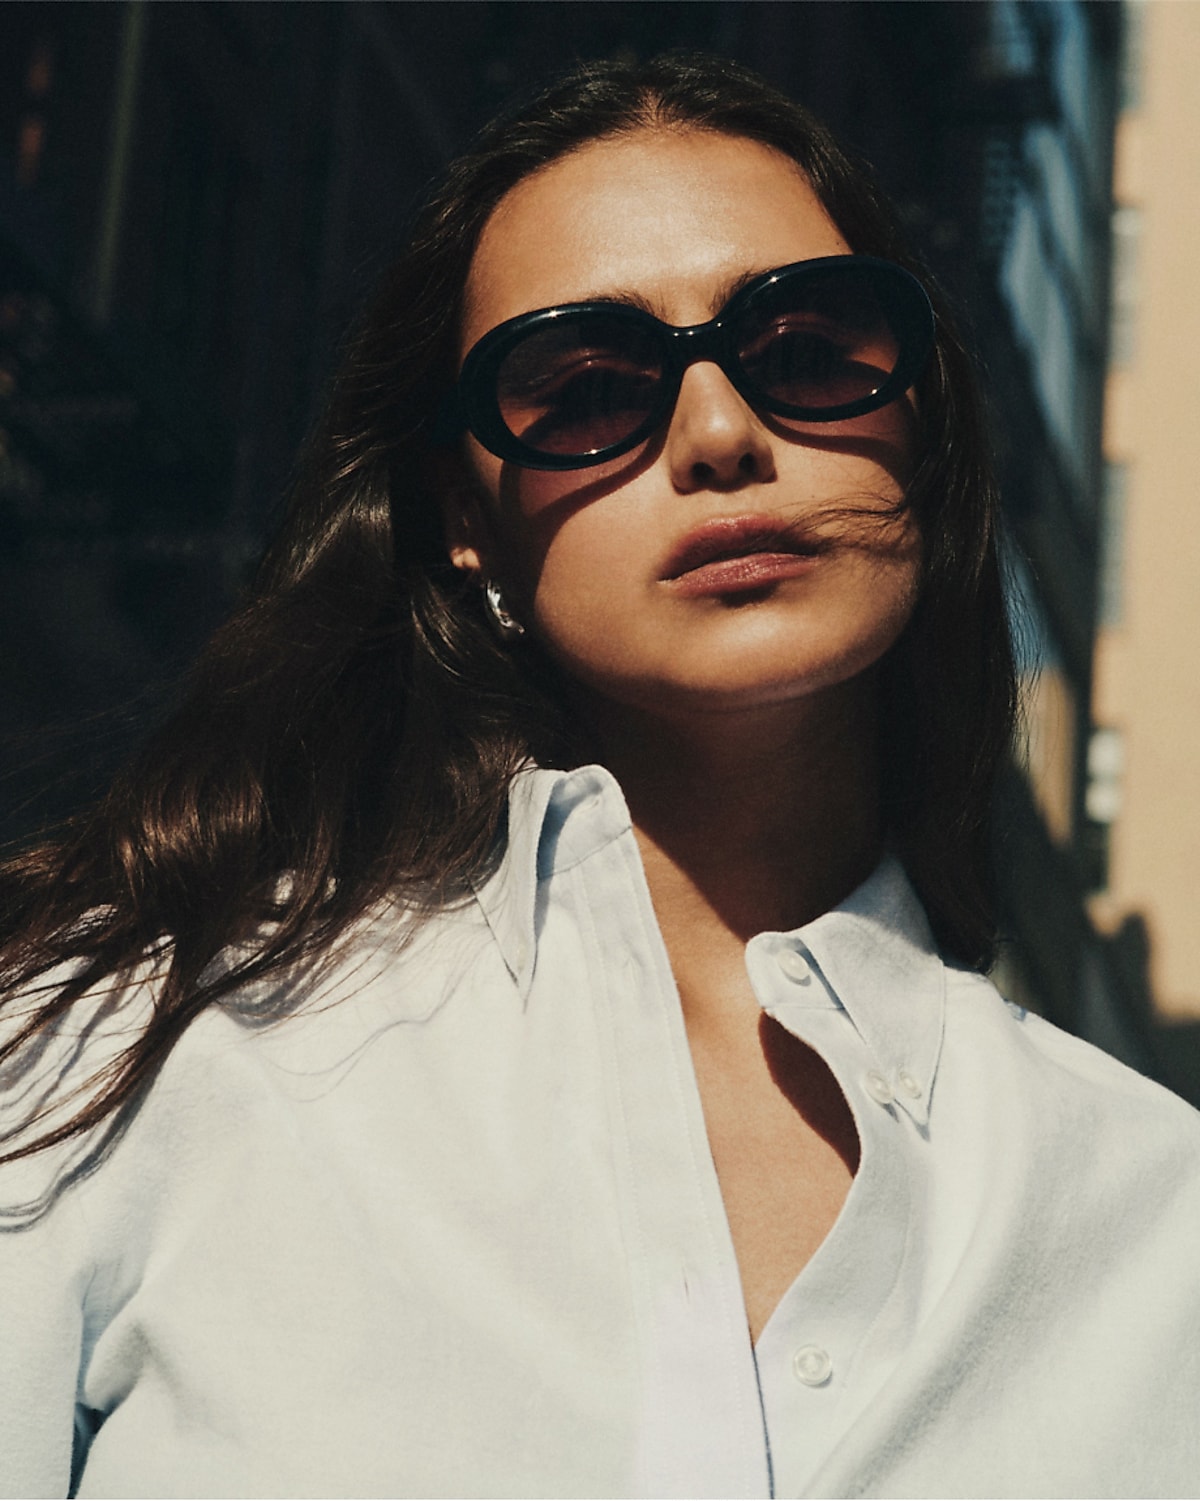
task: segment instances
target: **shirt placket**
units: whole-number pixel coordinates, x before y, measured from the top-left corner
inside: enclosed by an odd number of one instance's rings
[[[759,1338],[755,1355],[770,1448],[774,1494],[782,1496],[805,1495],[810,1482],[901,1356],[915,1323],[915,1286],[903,1274],[909,1262],[914,1203],[919,1195],[919,1140],[888,1081],[888,1071],[858,1033],[801,942],[785,935],[764,935],[752,943],[747,966],[764,1011],[825,1059],[848,1100],[860,1141],[860,1163],[843,1209],[830,1233],[778,1305]]]
[[[660,1496],[763,1496],[771,1493],[764,1425],[737,1264],[708,1143],[675,982],[652,909],[634,837],[628,830],[580,863],[571,871],[596,1002],[618,1177],[625,1218],[641,1384],[633,1494]]]

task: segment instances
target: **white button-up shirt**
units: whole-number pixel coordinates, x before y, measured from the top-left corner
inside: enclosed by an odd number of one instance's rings
[[[5,1169],[0,1203],[30,1206],[54,1173],[71,1180],[38,1217],[15,1215],[0,1238],[0,1493],[61,1496],[75,1467],[80,1496],[1171,1496],[1200,1494],[1200,1117],[1176,1098],[1079,1041],[1009,1007],[984,979],[944,964],[902,870],[890,859],[843,905],[793,933],[762,932],[746,946],[747,972],[763,1010],[824,1057],[848,1098],[861,1141],[861,1164],[837,1223],[752,1345],[675,986],[620,790],[603,770],[527,771],[514,781],[506,857],[474,900],[423,925],[406,946],[404,917],[379,911],[321,972],[204,1013],[186,1032],[124,1136],[93,1166],[78,1146]],[[61,1092],[135,1030],[153,992],[153,965],[121,994],[83,1002],[40,1061]],[[28,1081],[8,1098],[18,1113],[37,1087]]]

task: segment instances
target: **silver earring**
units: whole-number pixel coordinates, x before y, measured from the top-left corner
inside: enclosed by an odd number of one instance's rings
[[[513,616],[505,605],[499,585],[493,580],[488,580],[484,587],[484,601],[486,610],[500,639],[507,644],[514,643],[526,634],[524,626]]]

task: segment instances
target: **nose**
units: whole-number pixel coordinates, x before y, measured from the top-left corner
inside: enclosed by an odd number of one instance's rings
[[[769,433],[717,364],[704,361],[690,365],[684,374],[665,445],[672,481],[682,494],[704,489],[733,489],[756,481],[763,482],[775,478],[774,456]]]

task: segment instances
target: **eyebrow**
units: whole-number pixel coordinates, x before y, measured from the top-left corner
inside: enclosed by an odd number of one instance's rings
[[[584,294],[571,299],[571,303],[588,303],[615,304],[634,307],[671,326],[661,303],[632,288],[606,288],[605,290]],[[715,317],[739,291],[751,282],[776,267],[768,266],[742,272],[719,284],[711,316]]]

